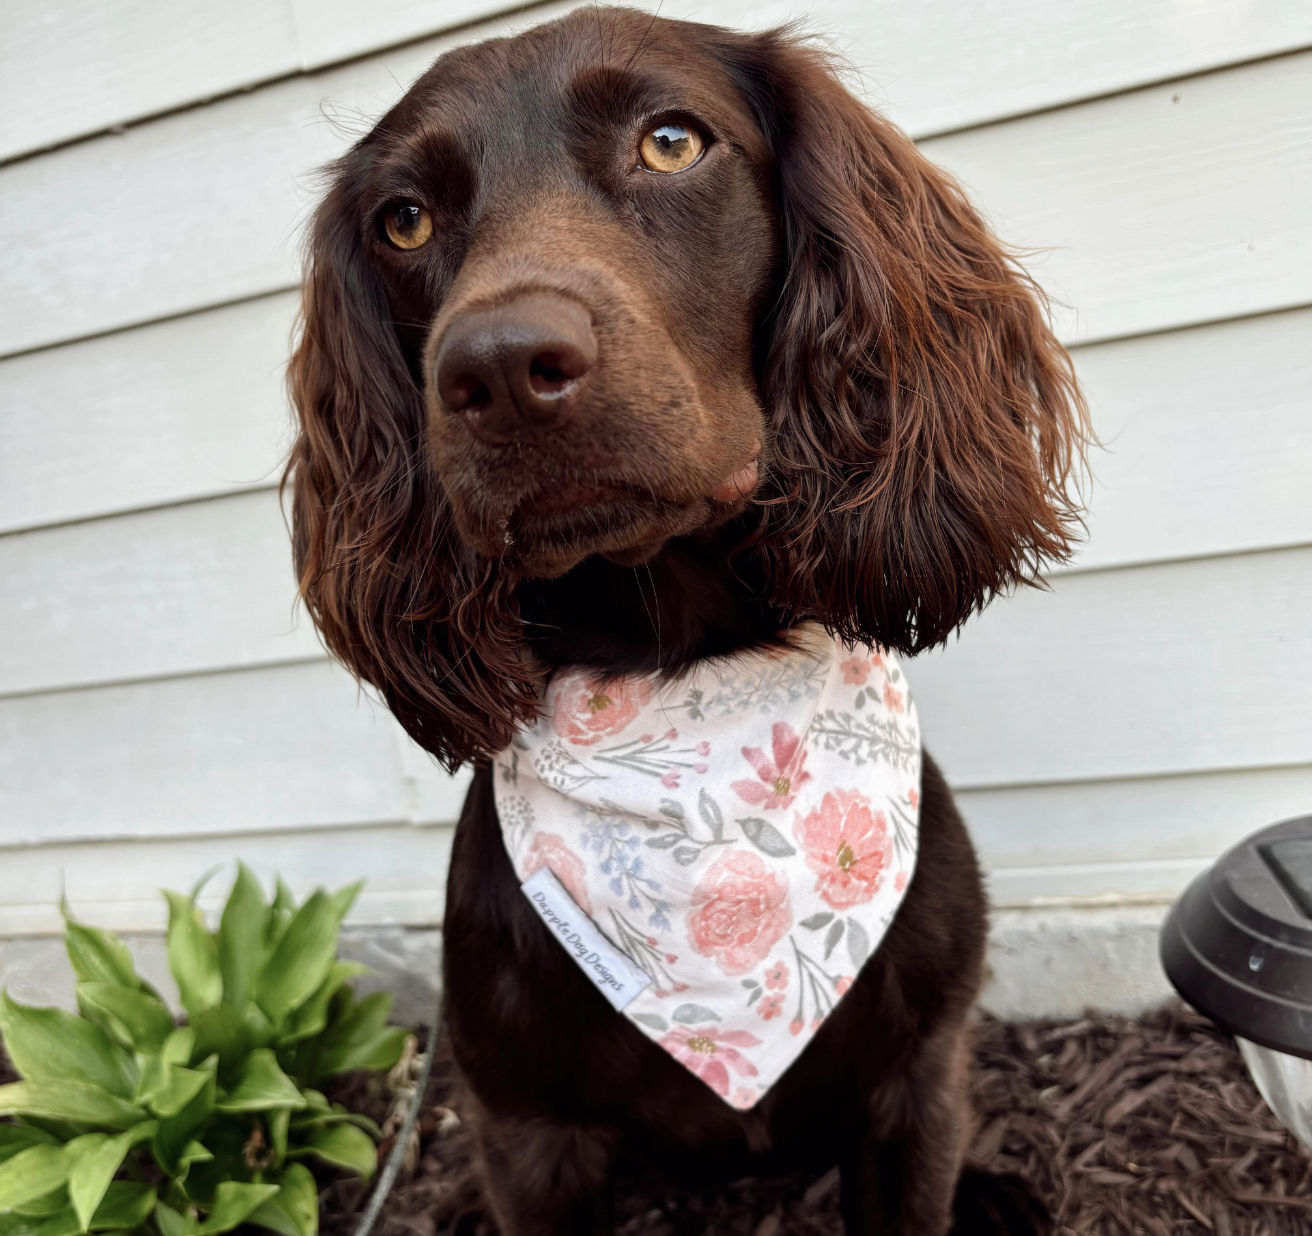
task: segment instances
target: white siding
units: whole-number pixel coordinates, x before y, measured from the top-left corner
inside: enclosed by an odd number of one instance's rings
[[[17,0],[0,14],[0,160],[0,348],[0,938],[53,932],[60,882],[86,917],[128,930],[158,927],[157,885],[181,885],[237,854],[300,885],[370,876],[356,922],[426,926],[440,922],[443,867],[464,782],[440,775],[376,703],[325,657],[295,599],[275,477],[289,433],[281,376],[294,309],[299,229],[317,193],[313,169],[345,147],[446,45],[506,30],[502,0],[411,0],[376,11],[342,0],[190,0],[168,7],[136,0]],[[998,603],[947,648],[910,665],[930,745],[959,791],[1001,907],[1166,899],[1228,843],[1265,822],[1312,806],[1312,195],[1312,8],[1300,0],[932,0],[829,0],[804,12],[852,58],[872,96],[962,178],[1008,241],[1042,250],[1031,265],[1052,294],[1107,449],[1094,455],[1088,545],[1050,584]],[[664,14],[760,27],[803,12],[788,0],[680,0]],[[511,20],[520,26],[567,10],[556,3]]]

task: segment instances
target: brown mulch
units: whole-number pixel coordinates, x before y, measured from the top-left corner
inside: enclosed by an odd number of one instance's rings
[[[985,1018],[980,1025],[975,1099],[980,1121],[970,1162],[991,1172],[1021,1174],[1053,1209],[1058,1236],[1202,1236],[1297,1236],[1312,1230],[1312,1160],[1280,1126],[1256,1093],[1232,1040],[1187,1008],[1176,1003],[1140,1019],[1104,1018],[1012,1024]],[[617,1181],[617,1232],[627,1236],[841,1236],[836,1174],[815,1179],[745,1180],[718,1189],[688,1190],[650,1179]],[[439,1059],[426,1104],[417,1171],[401,1178],[378,1227],[379,1236],[437,1236],[456,1220],[458,1236],[492,1236],[467,1170],[467,1145],[444,1110],[450,1094],[449,1071]],[[365,1193],[358,1185],[336,1184],[323,1195],[325,1236],[348,1236]]]
[[[1021,1174],[1057,1214],[1056,1236],[1297,1236],[1312,1231],[1312,1158],[1282,1129],[1257,1095],[1231,1039],[1177,1003],[1140,1019],[1103,1018],[1014,1024],[985,1019],[980,1024],[975,1098],[979,1121],[970,1162],[990,1172]],[[650,1179],[617,1181],[617,1236],[841,1236],[835,1172],[820,1177],[738,1181],[718,1189],[688,1190]],[[379,1236],[438,1236],[453,1225],[459,1236],[493,1236],[468,1171],[468,1143],[450,1108],[450,1071],[440,1052],[426,1098],[412,1170],[402,1174],[376,1231]],[[357,1181],[328,1182],[321,1197],[323,1236],[351,1236],[368,1193]],[[332,1096],[385,1121],[397,1100],[382,1081],[349,1077]],[[0,1082],[14,1079],[0,1052]]]

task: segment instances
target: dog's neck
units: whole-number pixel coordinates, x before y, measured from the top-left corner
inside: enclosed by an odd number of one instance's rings
[[[559,579],[526,581],[520,588],[520,601],[534,655],[546,666],[580,665],[615,674],[651,671],[675,674],[701,658],[719,656],[776,642],[784,620],[782,614],[764,600],[767,582],[746,553],[730,559],[730,550],[741,538],[741,530],[726,529],[717,535],[671,541],[647,565],[623,566],[592,557]]]

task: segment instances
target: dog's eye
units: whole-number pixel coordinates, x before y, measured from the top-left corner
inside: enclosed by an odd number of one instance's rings
[[[385,234],[390,243],[398,249],[411,250],[421,247],[430,239],[433,233],[432,219],[426,208],[413,202],[402,202],[390,205],[385,209],[382,221]]]
[[[678,122],[670,122],[658,126],[643,138],[639,148],[640,159],[645,168],[653,172],[670,173],[682,171],[697,161],[704,149],[704,140],[696,130]]]

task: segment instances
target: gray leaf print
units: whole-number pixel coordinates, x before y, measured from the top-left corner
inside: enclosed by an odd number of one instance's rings
[[[843,934],[844,928],[844,921],[840,919],[834,922],[826,935],[823,957],[827,961]]]
[[[847,950],[855,970],[859,970],[869,955],[870,951],[869,935],[860,923],[854,920],[849,920],[849,929],[847,935]]]
[[[764,819],[754,817],[737,820],[747,839],[762,852],[773,857],[786,857],[795,854],[795,849],[774,826]]]
[[[633,1015],[634,1020],[639,1022],[657,1031],[664,1031],[668,1030],[669,1026],[665,1019],[658,1014],[650,1013],[638,1013]]]
[[[693,1024],[708,1021],[720,1021],[719,1015],[709,1008],[693,1003],[686,1003],[677,1007],[672,1014],[673,1020],[683,1024]]]
[[[833,913],[829,911],[823,911],[810,916],[800,922],[800,926],[808,930],[817,930],[830,922],[834,917]]]

